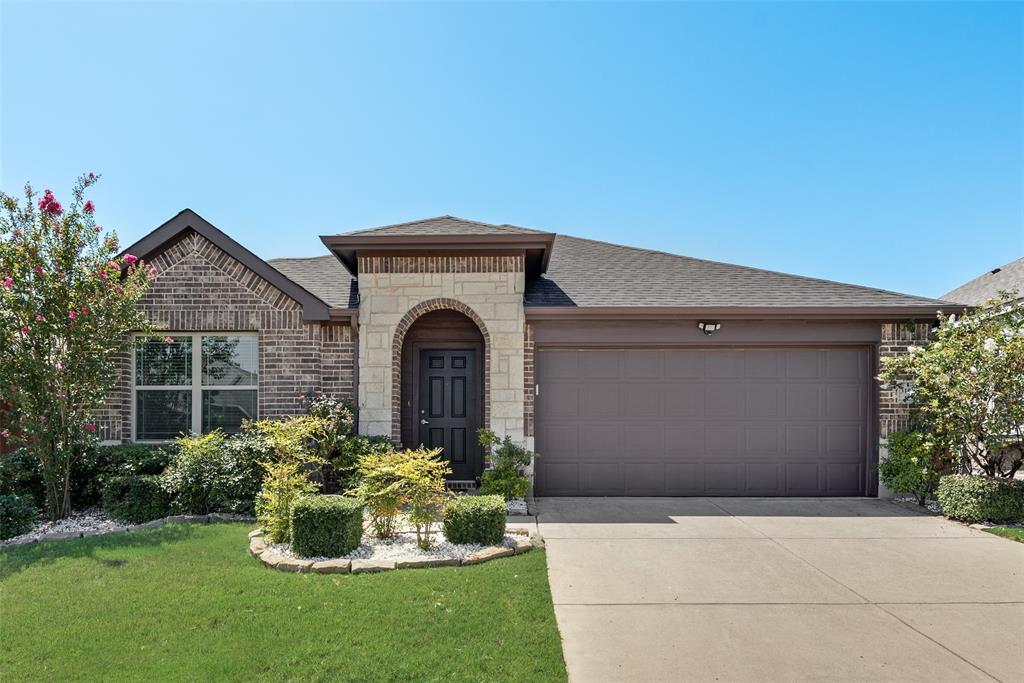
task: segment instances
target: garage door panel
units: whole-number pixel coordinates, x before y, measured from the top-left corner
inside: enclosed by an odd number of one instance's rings
[[[593,492],[593,495],[624,495],[624,488],[623,469],[621,464],[614,463],[582,462],[581,467],[581,484],[585,490]]]
[[[664,495],[665,485],[665,463],[653,462],[640,462],[638,463],[631,463],[623,469],[624,475],[624,494],[631,496],[649,496]]]
[[[631,349],[586,351],[549,350],[537,349],[536,374],[540,389],[536,403],[537,489],[539,495],[858,495],[864,492],[871,402],[871,355],[868,349]]]
[[[744,470],[745,478],[745,488],[743,493],[747,495],[782,495],[781,484],[781,466],[776,463],[751,463],[747,462]]]
[[[703,379],[705,375],[705,352],[701,350],[683,351],[670,351],[661,351],[664,359],[665,377],[675,379]]]
[[[579,416],[586,419],[601,418],[615,418],[621,415],[620,406],[621,387],[618,383],[595,382],[589,382],[579,388]]]

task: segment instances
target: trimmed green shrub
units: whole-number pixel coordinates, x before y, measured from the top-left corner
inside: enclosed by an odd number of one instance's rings
[[[524,496],[530,487],[530,480],[521,474],[537,455],[516,443],[507,435],[500,437],[492,431],[480,428],[477,433],[479,443],[486,452],[489,469],[485,470],[481,477],[480,493],[485,494],[501,495],[505,500]]]
[[[480,496],[460,496],[452,500],[446,507],[443,528],[446,537],[451,543],[464,544],[497,545],[504,539],[507,512],[505,501],[501,495],[482,495]]]
[[[173,507],[182,513],[205,514],[212,512],[225,512],[251,515],[254,511],[256,498],[261,488],[264,470],[260,462],[272,454],[271,439],[252,427],[255,423],[248,423],[242,434],[227,438],[219,429],[202,436],[181,437],[175,441],[175,451],[169,465],[162,475],[164,486],[171,496]]]
[[[97,445],[87,449],[85,453],[73,460],[71,470],[71,492],[73,508],[80,509],[100,505],[105,485],[109,479],[116,476],[135,475],[156,475],[162,472],[170,460],[170,454],[160,446],[140,444],[119,444],[115,445]]]
[[[45,500],[45,490],[38,458],[29,450],[25,448],[20,448],[8,454],[0,456],[0,495],[15,495],[32,500],[37,507],[43,507]]]
[[[879,464],[879,473],[883,484],[896,493],[909,493],[915,495],[920,506],[924,506],[928,497],[933,493],[938,483],[941,469],[945,467],[943,460],[937,453],[938,449],[936,444],[927,434],[908,430],[892,432],[888,437],[888,457]]]
[[[950,475],[941,478],[936,494],[944,514],[948,517],[970,523],[987,521],[997,523],[1024,523],[1024,482],[1012,480],[998,479],[986,476]]]
[[[298,556],[311,557],[321,556],[337,557],[353,551],[359,546],[362,537],[364,504],[357,499],[334,495],[318,495],[301,498],[292,505],[290,518],[292,549]]]
[[[104,509],[112,518],[132,523],[142,523],[168,515],[170,511],[170,499],[162,485],[160,477],[155,475],[126,475],[110,478],[104,489],[103,502]]]
[[[0,540],[5,540],[29,532],[33,527],[38,515],[37,510],[30,498],[14,495],[0,495]]]

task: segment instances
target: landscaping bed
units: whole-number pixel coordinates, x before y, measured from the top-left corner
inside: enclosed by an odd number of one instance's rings
[[[308,680],[375,681],[441,680],[565,681],[565,672],[548,584],[545,552],[533,552],[478,566],[351,576],[304,574],[296,576],[266,570],[243,552],[249,525],[231,524],[167,525],[157,529],[56,543],[32,544],[0,551],[0,597],[5,609],[0,625],[0,668],[8,680]]]

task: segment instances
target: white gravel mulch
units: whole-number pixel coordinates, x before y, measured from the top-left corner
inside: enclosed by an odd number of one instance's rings
[[[942,513],[941,505],[936,500],[927,499],[925,506],[929,511],[938,514]],[[917,498],[912,495],[903,495],[894,497],[897,502],[918,504]]]
[[[355,550],[340,559],[357,559],[390,560],[413,558],[448,559],[461,559],[468,555],[482,550],[485,546],[477,544],[455,544],[448,541],[441,530],[437,529],[431,536],[432,544],[429,550],[424,550],[417,546],[415,532],[409,529],[403,529],[395,538],[386,540],[377,539],[370,528],[364,532],[363,543]],[[339,558],[317,557],[301,557],[292,552],[290,544],[270,544],[269,548],[287,557],[317,561]],[[516,538],[507,534],[500,545],[515,546]]]
[[[509,514],[516,515],[528,515],[528,508],[526,500],[523,498],[514,498],[506,502],[506,507]]]
[[[0,542],[1,547],[37,541],[46,536],[57,534],[70,534],[75,535],[104,533],[126,528],[125,524],[117,522],[107,517],[100,508],[92,508],[75,513],[66,519],[53,522],[41,518],[30,532]]]

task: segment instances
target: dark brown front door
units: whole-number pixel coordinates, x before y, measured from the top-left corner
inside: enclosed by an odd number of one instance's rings
[[[477,362],[476,351],[471,349],[425,349],[420,351],[419,404],[420,442],[429,448],[443,448],[442,456],[449,461],[453,472],[451,478],[457,480],[473,480],[480,474],[480,453],[476,438],[476,431],[480,424],[477,385]]]

